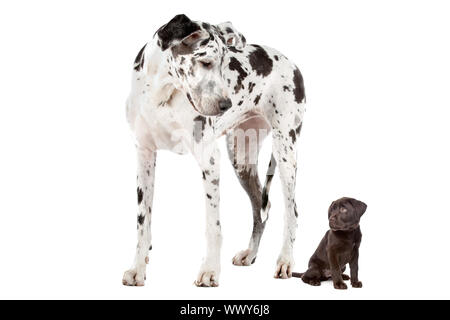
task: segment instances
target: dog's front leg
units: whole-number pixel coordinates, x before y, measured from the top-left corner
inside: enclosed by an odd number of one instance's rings
[[[138,160],[137,179],[137,190],[138,212],[137,221],[138,241],[136,249],[135,259],[132,268],[124,273],[123,280],[123,284],[129,286],[143,286],[146,278],[146,265],[148,262],[148,252],[152,249],[151,242],[151,224],[154,183],[155,170],[156,152],[151,151],[138,148],[137,153]]]
[[[362,283],[358,278],[358,272],[359,268],[358,264],[359,256],[359,243],[358,243],[353,250],[351,259],[349,264],[350,266],[351,277],[351,281],[352,287],[357,288],[362,288]]]
[[[194,285],[201,287],[216,287],[219,285],[221,249],[222,240],[219,207],[220,197],[219,183],[220,175],[220,168],[219,164],[220,158],[220,152],[215,146],[212,151],[207,153],[199,163],[202,170],[202,176],[205,190],[206,210],[206,254],[196,281]]]
[[[342,270],[340,266],[339,265],[337,254],[333,248],[327,248],[327,253],[330,266],[332,279],[334,286],[335,289],[347,289],[347,287],[343,280],[342,275]]]

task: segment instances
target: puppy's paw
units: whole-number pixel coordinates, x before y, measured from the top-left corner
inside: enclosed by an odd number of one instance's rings
[[[255,262],[256,258],[256,254],[249,249],[246,250],[242,251],[241,251],[235,255],[235,256],[232,261],[233,265],[238,266],[249,266],[253,264]]]
[[[292,277],[292,270],[294,265],[294,261],[292,257],[287,258],[281,257],[278,259],[276,271],[274,275],[274,278],[281,279],[287,279]]]
[[[346,281],[350,280],[350,277],[346,274],[342,274],[342,279]]]
[[[343,282],[336,282],[338,283],[334,283],[334,288],[337,289],[341,290],[345,290],[347,289],[347,285]]]
[[[122,284],[126,286],[144,286],[146,277],[145,272],[145,267],[141,267],[139,268],[134,268],[129,270],[124,273],[122,281]]]
[[[318,279],[303,279],[302,277],[303,282],[312,286],[321,286],[321,281]]]
[[[358,282],[353,282],[351,283],[353,288],[362,288],[363,286],[362,282],[360,281],[356,281]]]
[[[197,279],[194,283],[197,287],[218,287],[219,285],[218,280],[214,271],[207,271],[209,272],[200,273]]]

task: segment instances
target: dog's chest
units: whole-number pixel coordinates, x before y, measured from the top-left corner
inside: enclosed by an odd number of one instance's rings
[[[192,129],[180,119],[180,115],[179,111],[168,106],[148,106],[148,107],[140,109],[135,122],[134,130],[140,146],[153,150],[168,150],[178,154],[186,154],[190,152],[191,132]]]

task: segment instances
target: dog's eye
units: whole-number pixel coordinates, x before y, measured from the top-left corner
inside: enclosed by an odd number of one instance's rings
[[[200,61],[200,63],[203,67],[207,69],[211,69],[213,65],[212,62],[208,61]]]

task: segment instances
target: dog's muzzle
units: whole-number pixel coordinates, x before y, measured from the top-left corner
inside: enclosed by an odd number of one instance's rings
[[[220,111],[224,112],[231,108],[232,104],[231,100],[228,98],[229,99],[224,99],[219,101],[219,107]]]

